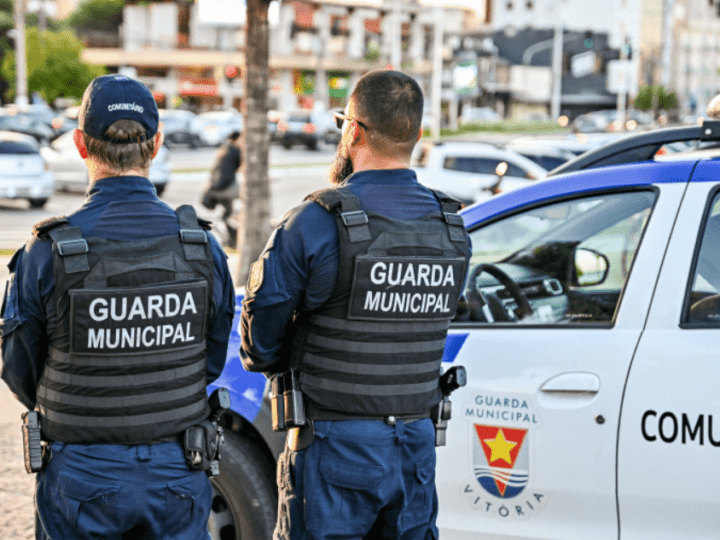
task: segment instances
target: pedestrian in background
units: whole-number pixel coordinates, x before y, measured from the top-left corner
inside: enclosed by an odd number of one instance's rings
[[[242,163],[240,144],[240,132],[234,130],[223,143],[218,151],[211,173],[210,178],[206,185],[200,202],[207,208],[213,210],[218,204],[224,208],[222,219],[227,229],[229,247],[236,247],[237,235],[237,224],[233,223],[234,203],[239,197],[239,185],[237,179],[237,175]]]
[[[209,418],[206,385],[217,378],[223,369],[234,310],[234,292],[223,250],[198,221],[192,206],[183,206],[174,211],[159,199],[147,176],[150,164],[163,141],[156,103],[145,85],[121,75],[96,77],[84,94],[73,139],[88,168],[90,184],[84,206],[69,216],[49,219],[34,226],[34,237],[12,257],[9,267],[11,274],[2,307],[2,378],[25,407],[39,411],[43,439],[47,441],[44,469],[37,473],[36,510],[36,538],[57,540],[210,538],[206,527],[213,493],[206,473],[189,467],[181,441],[183,431]]]
[[[279,512],[275,540],[360,538],[437,539],[436,520],[438,506],[435,485],[435,432],[430,410],[440,402],[439,374],[447,331],[464,284],[471,247],[455,200],[421,186],[409,166],[411,153],[422,132],[423,95],[416,80],[395,70],[369,72],[358,81],[344,113],[336,116],[343,134],[330,175],[334,187],[314,193],[282,219],[257,262],[252,265],[243,303],[241,327],[241,355],[245,368],[272,376],[286,371],[284,391],[302,390],[308,426],[291,428],[278,465]]]

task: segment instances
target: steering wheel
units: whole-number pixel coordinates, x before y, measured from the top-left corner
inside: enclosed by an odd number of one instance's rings
[[[532,315],[534,311],[522,289],[502,270],[497,265],[486,263],[478,265],[474,268],[468,280],[468,287],[467,292],[469,309],[477,320],[484,320],[490,323],[495,322],[495,318],[492,314],[489,304],[484,294],[477,285],[477,278],[484,272],[486,272],[498,280],[505,288],[518,305],[518,307],[515,313],[519,319]],[[511,320],[514,317],[508,316]]]

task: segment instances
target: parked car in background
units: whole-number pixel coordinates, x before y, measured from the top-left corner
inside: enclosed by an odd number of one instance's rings
[[[531,160],[511,150],[484,143],[447,141],[435,143],[424,142],[417,145],[411,160],[411,167],[415,170],[419,182],[430,188],[439,190],[457,198],[465,204],[470,204],[486,199],[499,192],[510,191],[544,178],[548,171]],[[503,175],[498,176],[498,166],[504,162],[508,165]]]
[[[48,124],[43,116],[39,115],[34,112],[13,105],[0,108],[0,130],[21,133],[32,136],[36,141],[42,145],[46,145],[55,135],[54,129]]]
[[[78,192],[84,192],[88,185],[88,173],[86,164],[79,154],[72,138],[74,132],[70,131],[62,135],[53,141],[47,146],[41,148],[40,151],[48,166],[53,171],[58,189],[63,191]],[[152,161],[149,173],[149,179],[155,186],[158,196],[163,193],[170,179],[171,172],[168,149],[163,144]]]
[[[213,111],[202,113],[192,120],[191,125],[191,130],[197,134],[202,143],[211,146],[218,146],[234,131],[244,132],[244,119],[241,113],[235,109],[230,109],[221,111]]]
[[[333,127],[334,119],[330,113],[306,110],[287,111],[282,117],[277,126],[278,140],[286,149],[290,149],[294,145],[303,145],[312,150],[316,150],[321,142],[326,142],[330,131]],[[334,129],[338,130],[335,125]]]
[[[36,139],[28,135],[14,132],[0,131],[0,198],[13,199],[26,199],[29,203],[31,208],[42,208],[55,190],[54,176],[39,151],[40,147]]]
[[[72,106],[74,107],[69,107],[62,111],[53,118],[51,124],[55,132],[53,140],[63,134],[78,127],[78,120],[79,106]]]
[[[192,123],[196,116],[192,111],[177,109],[159,109],[159,116],[160,120],[163,124],[163,131],[166,143],[170,146],[183,145],[193,149],[202,144],[199,136],[192,128]]]
[[[564,148],[543,145],[541,139],[528,143],[508,143],[504,148],[514,151],[531,160],[548,171],[557,167],[574,158],[575,154]]]

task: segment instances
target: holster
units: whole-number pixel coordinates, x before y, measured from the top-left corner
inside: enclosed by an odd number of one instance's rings
[[[184,432],[183,443],[186,461],[189,467],[194,470],[199,470],[206,471],[209,477],[219,475],[220,448],[224,441],[223,431],[221,427],[214,423],[209,421],[205,421],[197,425],[192,426]]]
[[[301,427],[293,427],[288,430],[287,441],[287,446],[289,450],[294,451],[302,450],[309,447],[314,440],[314,426],[312,420],[307,420],[306,425]]]
[[[22,414],[22,423],[23,442],[24,462],[26,470],[28,474],[36,473],[42,471],[47,465],[51,458],[51,447],[43,443],[41,438],[40,417],[38,411],[29,411]]]

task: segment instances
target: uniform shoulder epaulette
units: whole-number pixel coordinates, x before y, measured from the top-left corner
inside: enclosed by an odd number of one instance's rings
[[[211,230],[212,221],[201,218],[198,218],[198,223],[200,227],[207,231]]]
[[[54,216],[41,221],[34,225],[32,229],[32,233],[36,238],[43,239],[47,238],[47,233],[54,228],[64,224],[68,224],[68,219],[64,216]]]

